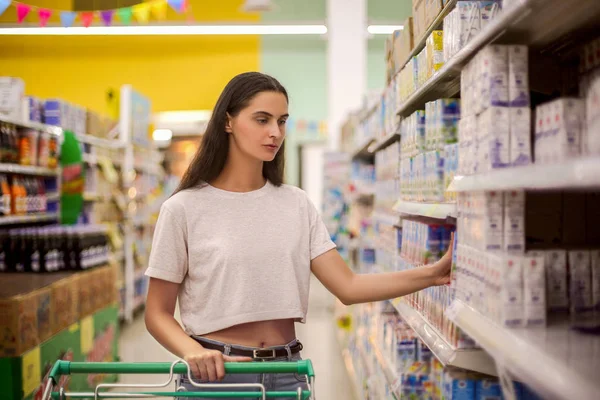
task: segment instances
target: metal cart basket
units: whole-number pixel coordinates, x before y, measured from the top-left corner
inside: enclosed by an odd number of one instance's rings
[[[311,360],[305,360],[290,362],[261,362],[239,363],[225,363],[225,374],[273,374],[294,373],[307,377],[308,390],[304,390],[300,387],[295,391],[273,391],[267,392],[263,384],[205,384],[197,383],[193,378],[187,362],[183,360],[178,360],[171,363],[76,362],[59,360],[54,365],[50,373],[43,395],[42,400],[91,399],[97,400],[103,398],[120,399],[166,397],[183,398],[253,398],[265,400],[269,398],[282,398],[306,400],[315,400],[314,386],[315,376]],[[94,373],[117,374],[168,374],[168,379],[165,383],[149,384],[99,384],[93,392],[65,392],[63,388],[55,387],[61,376],[77,374],[96,374]],[[161,389],[167,389],[177,374],[186,374],[190,382],[199,391],[179,391],[183,388],[177,388],[177,391],[155,391]],[[116,391],[124,388],[145,389],[146,391],[125,393]],[[211,388],[232,389],[227,392],[202,392],[202,390]],[[254,389],[257,391],[234,391],[237,389]]]

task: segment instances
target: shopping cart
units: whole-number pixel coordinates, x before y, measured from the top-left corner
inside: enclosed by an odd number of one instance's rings
[[[46,384],[42,400],[91,399],[109,398],[113,399],[136,398],[171,397],[188,398],[255,398],[265,400],[269,398],[282,398],[306,400],[315,400],[314,384],[315,376],[311,360],[304,360],[292,362],[261,362],[239,363],[225,363],[225,374],[271,374],[294,373],[307,377],[308,391],[298,387],[296,391],[275,391],[267,392],[263,384],[199,384],[193,378],[187,362],[183,360],[178,360],[171,363],[132,363],[110,362],[72,362],[59,360],[53,366]],[[99,384],[93,392],[65,392],[62,387],[56,388],[56,384],[61,376],[75,374],[169,374],[167,382],[155,384]],[[195,392],[185,391],[179,387],[176,392],[163,391],[153,391],[159,389],[166,389],[173,381],[177,374],[186,374],[191,384],[199,390]],[[149,391],[126,393],[106,390],[125,389],[145,389]],[[202,392],[202,390],[212,388],[231,389],[231,392]],[[256,391],[234,391],[237,389],[256,389]]]

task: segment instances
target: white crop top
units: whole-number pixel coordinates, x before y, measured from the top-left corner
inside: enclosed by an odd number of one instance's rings
[[[154,235],[147,276],[180,283],[179,302],[181,317],[186,334],[203,335],[243,323],[279,319],[294,319],[305,323],[308,304],[311,260],[335,247],[323,222],[314,206],[303,190],[287,185],[275,186],[268,182],[262,189],[246,193],[228,192],[209,185],[176,193],[162,205]]]

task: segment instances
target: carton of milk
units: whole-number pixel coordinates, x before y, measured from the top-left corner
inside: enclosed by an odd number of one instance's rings
[[[476,59],[478,72],[477,76],[477,85],[479,89],[477,95],[476,108],[478,113],[482,112],[490,107],[507,107],[509,102],[508,75],[508,47],[503,45],[489,45],[480,51]]]
[[[62,127],[64,129],[70,129],[70,115],[71,115],[70,111],[71,107],[66,101],[59,99],[47,99],[45,102],[44,115],[46,124],[51,125]]]
[[[490,170],[504,168],[510,165],[509,153],[510,131],[509,112],[509,108],[505,107],[489,107],[478,117],[478,130],[477,134],[478,150],[479,155],[477,167],[478,167],[477,173],[484,173]]]
[[[508,75],[509,97],[508,105],[511,107],[528,108],[530,104],[528,70],[528,50],[527,46],[517,45],[508,46]]]
[[[584,148],[586,149],[585,153],[588,155],[600,155],[600,75],[595,78],[589,87],[589,89],[586,101],[586,115],[587,123],[585,133],[585,137]]]
[[[476,381],[476,391],[475,400],[503,400],[502,390],[501,386],[498,380],[490,379],[481,379]]]
[[[501,258],[500,279],[500,325],[511,328],[520,327],[524,326],[523,282],[523,258],[519,256],[505,255]]]
[[[587,316],[593,308],[592,287],[591,258],[591,252],[587,251],[580,250],[576,251],[569,251],[568,255],[569,261],[570,283],[570,306],[572,315],[582,315]]]
[[[540,252],[529,252],[524,258],[523,273],[524,271],[524,302],[525,326],[546,326],[546,292],[544,260],[544,254]]]
[[[550,148],[554,150],[550,161],[554,162],[577,157],[581,154],[581,141],[585,120],[585,106],[583,100],[575,98],[561,98],[550,103],[550,129],[552,132],[550,136]]]
[[[532,159],[531,152],[531,140],[530,136],[531,128],[531,110],[527,107],[509,107],[510,129],[510,160],[509,164],[512,166],[521,166],[531,164]]]
[[[564,250],[549,250],[544,252],[545,256],[544,260],[546,272],[547,302],[549,311],[554,312],[561,312],[568,311],[569,307],[568,271],[567,266],[567,252]]]
[[[504,193],[504,251],[511,252],[524,252],[525,248],[525,191],[510,191]]]

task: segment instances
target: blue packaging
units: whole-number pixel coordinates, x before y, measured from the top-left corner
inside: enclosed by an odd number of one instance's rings
[[[483,379],[476,382],[476,400],[502,400],[503,398],[501,384],[497,380]]]
[[[43,105],[42,101],[38,98],[33,96],[25,96],[25,108],[24,112],[27,120],[33,122],[39,122],[39,123],[43,122],[42,116],[43,114]]]
[[[69,107],[67,102],[63,100],[59,99],[49,99],[45,101],[44,108],[44,122],[49,125],[58,126],[67,129],[69,128],[68,123],[68,109]]]
[[[449,399],[454,400],[476,400],[476,392],[475,381],[470,379],[452,379],[450,382],[450,388]]]

